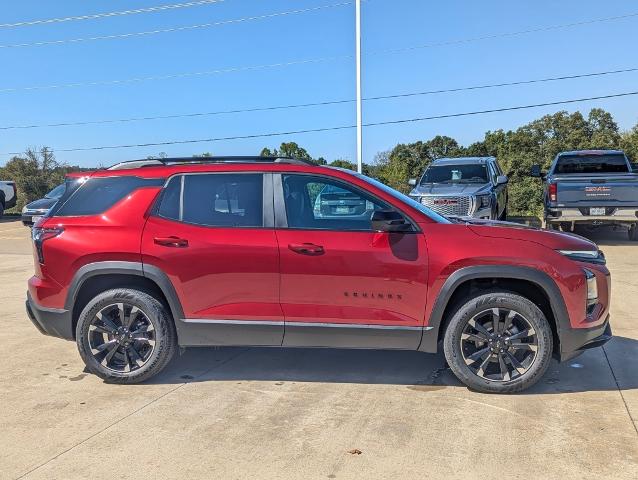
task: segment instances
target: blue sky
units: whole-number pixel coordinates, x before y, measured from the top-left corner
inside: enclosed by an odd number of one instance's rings
[[[0,126],[65,122],[216,111],[355,98],[354,60],[350,58],[274,68],[114,85],[1,92],[2,89],[135,78],[289,62],[317,58],[354,55],[354,5],[350,4],[304,13],[191,30],[129,38],[28,47],[0,48]],[[637,67],[638,17],[516,36],[386,54],[380,51],[550,26],[638,12],[638,6],[625,0],[564,0],[560,1],[450,0],[443,2],[411,0],[368,0],[363,4],[363,53],[364,97]],[[71,127],[0,130],[0,152],[14,152],[45,145],[55,149],[221,137],[355,124],[355,104],[347,104],[274,111]],[[638,72],[603,77],[363,103],[365,123],[611,94],[638,90]],[[217,4],[112,18],[0,29],[0,45],[111,35],[222,21],[342,3],[338,0],[226,0]],[[364,162],[399,142],[425,140],[439,133],[451,136],[465,144],[481,139],[486,130],[515,128],[546,113],[603,107],[611,112],[624,130],[638,123],[638,96],[573,105],[370,128],[364,130]],[[87,167],[166,152],[171,157],[208,151],[218,155],[256,154],[265,146],[273,147],[284,141],[297,141],[315,157],[356,159],[355,130],[346,130],[279,137],[194,144],[56,154],[59,160]],[[3,2],[0,23],[97,13],[183,2],[188,0],[87,1],[83,0],[25,1]],[[1,154],[0,165],[11,157]]]

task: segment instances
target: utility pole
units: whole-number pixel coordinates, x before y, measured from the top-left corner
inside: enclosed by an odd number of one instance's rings
[[[356,16],[356,94],[357,98],[356,102],[357,118],[357,171],[362,174],[362,149],[363,145],[362,130],[362,99],[361,76],[361,0],[355,0]]]

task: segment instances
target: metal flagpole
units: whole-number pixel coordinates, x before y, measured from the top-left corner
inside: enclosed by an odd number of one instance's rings
[[[357,171],[362,174],[362,146],[363,142],[362,135],[362,99],[361,76],[361,0],[355,0],[356,14],[356,85],[357,133]]]

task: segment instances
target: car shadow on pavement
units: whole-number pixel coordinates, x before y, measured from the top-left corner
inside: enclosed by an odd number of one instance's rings
[[[305,382],[401,385],[412,387],[416,390],[440,390],[444,388],[465,388],[448,368],[442,354],[426,354],[418,352],[401,351],[291,348],[255,348],[223,347],[219,348],[190,348],[172,362],[167,369],[148,383],[155,384],[176,384],[180,383],[230,381]],[[626,390],[638,388],[638,377],[634,373],[638,364],[638,340],[622,337],[615,337],[604,347],[590,350],[570,361],[561,363],[554,361],[540,382],[522,394],[549,394],[614,390],[619,389]]]

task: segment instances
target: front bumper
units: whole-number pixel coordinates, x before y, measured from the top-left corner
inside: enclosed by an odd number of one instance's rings
[[[29,292],[27,292],[26,309],[28,317],[39,331],[44,334],[69,340],[74,340],[74,335],[72,321],[72,314],[69,310],[48,308],[38,305],[33,299]]]
[[[581,354],[586,350],[602,346],[612,338],[612,332],[608,315],[605,322],[597,327],[576,329],[570,328],[566,331],[560,332],[560,347],[559,360],[562,362],[569,360]]]

